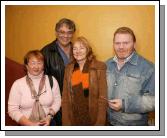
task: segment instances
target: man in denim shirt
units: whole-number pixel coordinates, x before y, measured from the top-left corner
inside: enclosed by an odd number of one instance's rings
[[[111,58],[106,62],[107,66],[107,74],[108,96],[108,106],[109,104],[108,113],[109,125],[130,126],[128,125],[139,126],[143,126],[148,125],[148,112],[154,111],[155,107],[155,77],[154,64],[153,64],[136,53],[135,49],[136,41],[135,35],[131,29],[127,27],[118,28],[114,34],[113,45],[115,53],[115,57]]]

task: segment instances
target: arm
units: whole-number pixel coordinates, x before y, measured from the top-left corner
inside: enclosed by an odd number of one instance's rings
[[[10,117],[18,123],[19,123],[19,120],[23,115],[20,110],[19,108],[21,100],[21,95],[20,91],[18,81],[15,81],[12,86],[9,94],[8,105],[8,113]]]
[[[21,92],[20,88],[19,81],[15,81],[11,88],[9,96],[8,105],[8,112],[10,117],[14,120],[21,125],[27,125],[27,126],[31,125],[29,126],[34,125],[40,125],[39,121],[38,123],[34,123],[29,120],[29,119],[24,116],[20,110],[20,106],[22,95],[21,97]]]
[[[43,122],[32,122],[24,116],[22,116],[19,121],[18,123],[23,126],[40,126],[44,125]]]
[[[68,83],[67,79],[68,73],[66,72],[68,72],[66,68],[65,72],[63,86],[62,101],[62,124],[65,125],[71,125],[71,122],[69,116],[70,113],[68,112],[70,112],[68,107],[69,107],[68,92]]]
[[[107,98],[107,89],[106,74],[106,70],[100,70],[98,74],[99,75],[98,80],[99,92],[98,107],[98,111],[97,120],[95,125],[105,125],[106,121],[106,117],[107,101],[104,99]]]
[[[144,113],[152,111],[154,111],[155,107],[155,95],[154,97],[155,93],[155,72],[153,71],[147,80],[146,79],[142,86],[141,95],[137,96],[133,96],[125,99],[123,105],[124,103],[124,110],[125,112],[140,113]]]
[[[51,109],[53,109],[55,115],[57,112],[58,112],[61,106],[61,98],[59,86],[57,80],[53,77],[52,76],[53,80],[53,86],[52,90],[53,94],[53,102],[51,106]]]

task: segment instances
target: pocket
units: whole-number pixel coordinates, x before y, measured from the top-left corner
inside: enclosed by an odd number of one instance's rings
[[[124,87],[126,87],[129,94],[132,95],[139,95],[140,93],[141,88],[142,86],[141,81],[141,77],[137,74],[127,74],[125,80],[126,81],[125,84],[126,86]]]

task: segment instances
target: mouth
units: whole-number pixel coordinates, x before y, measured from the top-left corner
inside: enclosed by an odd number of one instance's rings
[[[84,55],[79,55],[81,54],[77,55],[74,56],[78,57],[82,57]]]
[[[34,70],[35,73],[36,71],[36,73],[40,71],[38,70]]]
[[[117,52],[122,53],[126,52],[123,50],[118,50]]]
[[[70,40],[70,38],[63,38],[65,37],[61,38],[61,40],[66,42]]]

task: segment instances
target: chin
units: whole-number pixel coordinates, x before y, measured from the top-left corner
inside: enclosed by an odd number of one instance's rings
[[[126,59],[126,56],[117,56],[119,60],[120,59],[122,60]]]
[[[31,75],[37,76],[41,74],[42,73],[34,73]]]
[[[69,41],[64,41],[66,42],[62,41],[61,44],[65,46],[69,44],[71,42]]]
[[[82,58],[80,59],[76,59],[78,62],[83,61],[86,59],[84,58],[85,59]]]

